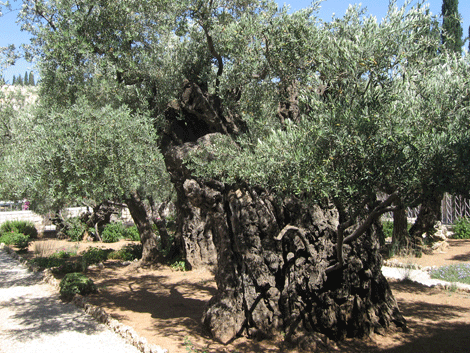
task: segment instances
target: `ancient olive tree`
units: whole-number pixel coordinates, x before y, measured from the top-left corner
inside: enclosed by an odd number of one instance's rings
[[[41,100],[70,110],[86,96],[86,101],[113,109],[151,117],[159,137],[159,147],[177,194],[177,233],[184,242],[186,259],[191,266],[209,266],[215,268],[218,291],[209,303],[203,318],[204,327],[217,339],[225,343],[242,334],[261,337],[283,331],[293,341],[319,333],[335,339],[381,332],[391,327],[406,326],[381,270],[378,235],[381,231],[378,216],[395,208],[394,203],[411,204],[419,193],[419,177],[445,143],[447,116],[439,115],[431,125],[423,111],[428,98],[420,93],[420,80],[430,80],[435,88],[441,87],[431,73],[439,63],[434,60],[440,39],[435,22],[421,5],[408,11],[393,6],[382,23],[351,6],[345,17],[326,24],[315,17],[315,6],[290,14],[269,1],[226,0],[146,1],[113,2],[104,0],[81,1],[39,1],[26,3],[22,13],[25,28],[34,33],[33,53],[39,57],[42,81]],[[465,92],[465,82],[457,80],[449,92]],[[462,60],[448,65],[463,71],[468,63]],[[456,108],[464,122],[467,115],[464,102]],[[388,196],[378,200],[379,191]],[[434,139],[442,131],[443,140]]]

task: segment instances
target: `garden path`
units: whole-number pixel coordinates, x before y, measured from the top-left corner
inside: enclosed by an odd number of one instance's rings
[[[128,344],[121,338],[102,324],[97,323],[92,317],[87,315],[72,304],[62,302],[50,286],[42,281],[42,274],[31,272],[16,260],[11,258],[6,252],[0,250],[0,353],[16,353],[59,352],[78,353],[87,352],[114,353],[135,353],[139,352],[136,348]]]

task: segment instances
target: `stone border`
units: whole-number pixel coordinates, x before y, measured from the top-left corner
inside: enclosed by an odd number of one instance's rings
[[[87,299],[81,295],[76,294],[71,301],[77,307],[84,310],[86,314],[91,315],[94,319],[103,324],[122,337],[128,343],[132,345],[144,353],[168,353],[168,349],[164,349],[157,345],[153,345],[148,343],[146,338],[139,336],[135,330],[131,327],[123,324],[117,320],[112,318],[103,308],[87,303]],[[12,258],[16,260],[33,272],[40,272],[38,268],[30,265],[24,260],[14,251],[9,247],[2,243],[0,245],[0,249],[6,252]],[[60,283],[55,277],[50,269],[45,269],[42,273],[44,282],[52,286],[58,292]]]

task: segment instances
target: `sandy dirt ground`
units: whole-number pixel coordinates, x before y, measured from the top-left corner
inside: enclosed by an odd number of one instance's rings
[[[88,298],[92,304],[101,306],[112,316],[127,325],[131,326],[151,343],[160,345],[171,353],[196,352],[202,353],[223,352],[270,352],[275,353],[288,352],[297,353],[297,350],[283,343],[281,338],[270,341],[257,341],[240,337],[228,345],[222,345],[212,340],[201,331],[200,319],[206,303],[216,291],[216,285],[212,273],[199,270],[187,272],[176,271],[166,266],[144,269],[121,265],[119,261],[107,261],[103,269],[91,269],[88,274],[95,282],[99,289],[99,293]],[[470,352],[470,293],[431,288],[407,281],[389,281],[393,292],[408,323],[409,333],[389,333],[384,336],[377,335],[364,340],[352,339],[339,343],[334,352]],[[421,258],[397,258],[406,264],[412,262],[425,266],[439,266],[461,262],[470,262],[470,240],[449,240],[449,248],[444,252],[431,255],[424,254]],[[77,246],[72,243],[57,240],[56,247],[61,248]],[[114,244],[101,244],[98,246],[118,248],[126,243],[122,242]],[[78,247],[79,251],[92,244],[82,242]]]

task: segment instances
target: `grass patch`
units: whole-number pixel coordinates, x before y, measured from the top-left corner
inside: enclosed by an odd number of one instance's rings
[[[458,282],[466,284],[470,284],[470,263],[464,263],[460,264],[443,266],[431,271],[431,278],[438,279],[450,282]]]
[[[54,253],[56,250],[56,242],[52,240],[48,241],[38,241],[34,242],[33,246],[33,250],[34,254],[38,257],[47,257]]]

